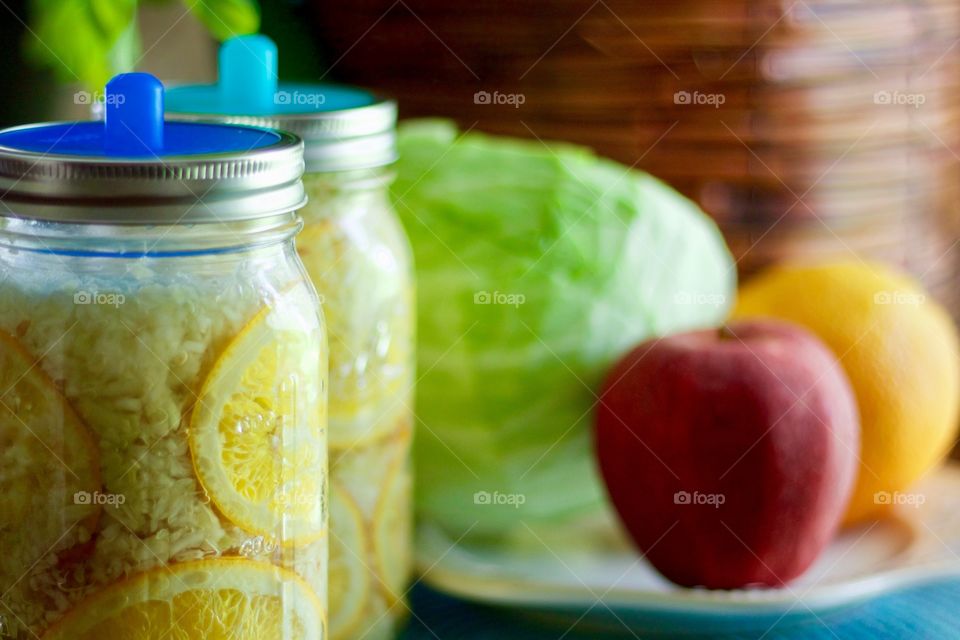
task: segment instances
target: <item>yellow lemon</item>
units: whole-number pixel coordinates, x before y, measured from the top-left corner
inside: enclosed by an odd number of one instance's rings
[[[365,559],[367,542],[362,514],[352,498],[335,482],[330,483],[330,515],[331,529],[329,571],[330,624],[331,636],[334,640],[346,639],[354,637],[356,629],[363,616],[369,598],[371,578]]]
[[[957,431],[960,358],[956,328],[947,313],[926,294],[917,282],[884,266],[859,262],[774,267],[742,287],[734,317],[765,316],[792,321],[811,329],[834,351],[849,377],[858,399],[862,429],[861,472],[846,517],[847,522],[857,521],[883,508],[896,492],[903,491],[939,461],[953,445]]]
[[[318,405],[323,408],[321,363],[322,339],[296,326],[295,318],[304,316],[290,311],[290,304],[309,305],[309,299],[299,299],[289,292],[283,305],[262,309],[228,345],[205,380],[193,410],[188,438],[197,476],[213,503],[228,520],[245,530],[285,544],[305,544],[320,538],[325,533],[324,484],[326,480],[325,409],[315,410]]]
[[[405,596],[412,568],[412,530],[411,477],[406,460],[402,459],[395,464],[388,477],[378,502],[373,521],[373,535],[374,551],[377,573],[385,596],[391,606]]]
[[[325,219],[307,224],[297,239],[298,250],[314,285],[321,296],[330,340],[329,447],[333,450],[343,450],[366,445],[389,434],[398,420],[412,414],[412,340],[413,292],[406,283],[406,273],[392,257],[400,250],[362,228],[371,221]]]
[[[364,447],[356,447],[341,451],[330,451],[330,475],[350,496],[354,500],[365,520],[371,520],[384,492],[388,487],[391,473],[402,460],[409,458],[412,441],[412,430],[409,421],[397,422],[389,437],[380,439]]]
[[[343,413],[345,405],[341,403],[339,408],[342,413],[330,415],[329,432],[329,444],[331,455],[339,455],[343,452],[350,452],[359,448],[369,447],[392,436],[399,426],[412,421],[412,400],[405,395],[396,394],[391,396],[385,396],[377,400],[370,398],[362,402],[352,403],[349,416]]]
[[[203,638],[208,640],[315,640],[324,638],[324,606],[310,587],[294,573],[267,563],[238,558],[219,558],[187,562],[154,569],[128,578],[95,593],[80,603],[42,636],[42,640],[160,640],[166,638]]]
[[[98,445],[94,437],[53,383],[40,368],[40,363],[13,338],[0,332],[0,475],[0,581],[5,591],[22,582],[26,586],[23,574],[48,553],[63,551],[87,540],[95,528],[100,513],[96,493],[101,487]]]

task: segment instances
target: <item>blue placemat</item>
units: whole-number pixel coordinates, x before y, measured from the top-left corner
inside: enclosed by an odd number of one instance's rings
[[[762,636],[763,640],[943,640],[960,639],[960,580],[949,580],[898,592],[824,619],[824,624],[816,620],[806,623],[775,626]],[[662,638],[667,636],[623,631],[619,633],[601,632],[596,629],[567,623],[559,626],[548,621],[530,619],[512,610],[480,606],[445,596],[419,584],[411,594],[413,616],[401,640],[576,640],[610,638]],[[708,636],[714,640],[759,640],[761,632],[748,635]],[[707,636],[685,635],[679,630],[668,637],[703,638]]]

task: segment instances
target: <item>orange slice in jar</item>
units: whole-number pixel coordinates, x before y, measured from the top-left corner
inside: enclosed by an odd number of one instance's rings
[[[153,569],[117,582],[82,601],[44,634],[41,640],[160,640],[166,638],[203,638],[207,640],[312,640],[325,638],[324,605],[307,583],[294,573],[268,563],[238,558],[217,558],[186,562]]]
[[[313,312],[308,290],[298,287],[284,295],[276,308],[268,307],[259,312],[226,347],[203,383],[192,413],[189,431],[189,444],[197,477],[217,509],[231,522],[247,531],[283,545],[306,544],[325,535],[324,485],[326,481],[325,404],[322,353],[325,347],[321,332],[303,323]]]
[[[24,574],[48,553],[58,553],[62,561],[81,548],[95,529],[101,509],[97,496],[101,486],[99,451],[95,438],[51,379],[41,370],[40,363],[14,338],[0,331],[0,551],[0,588],[4,593],[26,578]]]

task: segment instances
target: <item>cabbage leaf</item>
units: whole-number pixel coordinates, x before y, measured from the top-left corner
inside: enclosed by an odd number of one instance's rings
[[[418,427],[415,446],[417,508],[420,516],[455,533],[502,534],[523,522],[547,522],[586,512],[602,504],[603,491],[594,464],[591,434],[598,386],[611,364],[637,343],[652,336],[720,324],[735,292],[736,268],[717,228],[697,206],[657,179],[600,157],[581,147],[459,132],[450,122],[412,121],[400,127],[400,159],[391,195],[414,249],[418,294]]]

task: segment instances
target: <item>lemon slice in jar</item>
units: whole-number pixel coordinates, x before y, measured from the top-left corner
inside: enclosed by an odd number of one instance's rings
[[[354,636],[357,626],[363,618],[370,593],[371,576],[366,564],[367,542],[362,514],[350,495],[334,481],[330,483],[330,520],[332,534],[330,538],[329,581],[330,629],[333,640],[347,639]]]
[[[0,583],[6,591],[47,553],[66,551],[86,541],[94,530],[101,510],[96,493],[101,487],[99,453],[95,438],[51,380],[41,369],[38,361],[14,338],[0,331],[0,551]]]
[[[391,396],[385,396],[377,400],[370,398],[363,402],[352,403],[347,411],[342,404],[337,414],[330,413],[329,446],[332,453],[349,452],[356,449],[372,446],[390,437],[411,422],[411,399],[397,394]]]
[[[298,251],[317,290],[321,296],[330,339],[330,414],[329,445],[332,451],[366,445],[390,434],[399,417],[410,414],[413,365],[411,347],[413,292],[405,281],[405,275],[399,264],[384,264],[375,257],[392,255],[394,251],[382,251],[382,241],[349,224],[340,224],[328,219],[307,224],[297,238]]]
[[[289,640],[314,640],[324,638],[324,615],[323,604],[306,582],[294,573],[267,563],[238,558],[218,558],[193,561],[153,569],[113,584],[82,601],[42,636],[42,640],[157,640],[163,638],[204,638],[210,640],[258,640],[270,638]]]
[[[330,478],[338,483],[350,494],[366,520],[372,520],[382,494],[388,483],[390,474],[402,458],[410,455],[411,439],[411,431],[408,423],[399,425],[394,434],[363,447],[356,447],[343,451],[330,451]]]
[[[388,476],[377,504],[373,524],[373,540],[376,569],[384,594],[391,606],[403,598],[409,582],[412,565],[412,519],[411,508],[412,490],[411,475],[408,470],[405,459],[401,459],[393,467]]]
[[[298,320],[310,315],[310,298],[306,291],[292,290],[276,308],[266,308],[256,315],[226,348],[204,382],[191,415],[189,435],[190,448],[197,477],[217,509],[234,524],[247,531],[283,545],[306,544],[325,535],[324,492],[326,460],[321,364],[322,336],[298,325]]]

